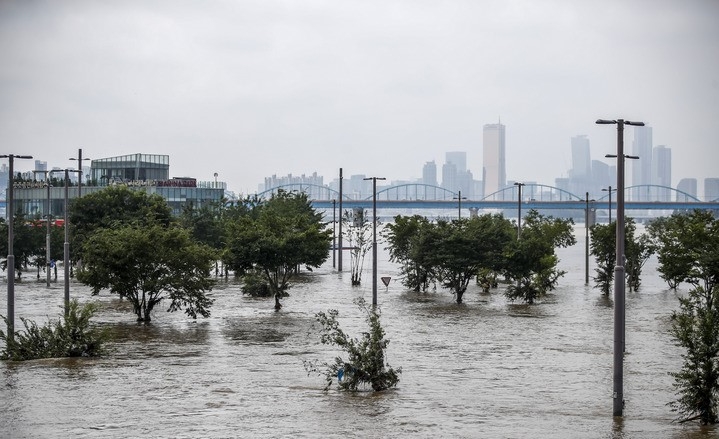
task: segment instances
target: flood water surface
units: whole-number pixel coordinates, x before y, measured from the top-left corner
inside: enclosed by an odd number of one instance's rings
[[[83,302],[94,301],[101,306],[95,320],[112,333],[111,354],[100,359],[56,359],[0,364],[0,436],[10,438],[92,438],[371,437],[604,438],[700,438],[717,436],[715,429],[671,422],[675,416],[667,405],[674,397],[670,373],[681,367],[680,351],[668,335],[670,313],[678,307],[677,295],[658,278],[654,259],[645,268],[641,292],[627,294],[627,350],[624,373],[625,415],[621,420],[612,418],[613,303],[584,282],[584,250],[582,238],[576,246],[560,251],[561,267],[568,272],[554,292],[534,306],[508,302],[498,290],[483,295],[474,284],[458,306],[450,293],[441,290],[420,294],[406,291],[398,280],[398,267],[381,257],[379,275],[392,277],[389,287],[379,286],[379,302],[388,344],[387,361],[394,367],[403,367],[398,388],[380,393],[323,391],[324,377],[306,374],[302,361],[331,361],[338,352],[320,343],[314,313],[338,308],[343,330],[357,337],[366,328],[363,316],[352,300],[360,296],[371,302],[371,269],[364,270],[362,287],[350,287],[349,256],[345,258],[345,272],[337,273],[330,260],[319,270],[307,274],[292,288],[281,312],[273,311],[274,301],[242,297],[238,282],[220,280],[212,294],[215,299],[211,317],[194,321],[180,312],[169,314],[158,308],[150,325],[136,325],[129,305],[106,293],[92,298],[89,288],[73,283],[70,294]],[[27,276],[15,286],[17,327],[21,316],[41,323],[58,317],[64,292],[62,280],[49,288]]]

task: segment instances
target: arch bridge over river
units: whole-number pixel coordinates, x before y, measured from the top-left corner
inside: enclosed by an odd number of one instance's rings
[[[599,216],[610,216],[610,209],[616,209],[616,191],[607,192],[594,199],[587,194],[581,196],[556,187],[541,184],[527,183],[522,186],[521,204],[518,198],[518,186],[510,186],[478,199],[470,199],[456,192],[441,187],[417,183],[410,183],[378,188],[376,196],[377,209],[391,209],[396,211],[429,210],[449,210],[453,209],[463,212],[490,210],[516,211],[520,205],[523,211],[533,209],[541,211],[550,210],[563,211],[583,215],[585,209],[597,212]],[[624,188],[625,211],[636,211],[633,216],[659,216],[676,211],[688,211],[696,209],[719,211],[719,198],[708,201],[703,201],[687,193],[674,188],[656,185],[638,185]],[[339,205],[339,192],[326,186],[307,184],[289,184],[271,188],[256,195],[260,197],[267,197],[280,190],[305,192],[309,195],[313,205],[316,209],[331,210]],[[342,209],[361,208],[371,209],[373,205],[373,196],[358,196],[354,194],[342,194]],[[638,200],[633,199],[632,195],[640,193],[644,195]],[[667,201],[672,198],[677,201]]]

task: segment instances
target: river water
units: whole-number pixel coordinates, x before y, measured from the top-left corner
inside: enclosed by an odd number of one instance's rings
[[[212,294],[215,299],[211,318],[193,321],[180,312],[170,314],[158,309],[150,326],[136,325],[129,305],[106,293],[92,297],[88,288],[72,282],[71,295],[82,302],[97,301],[101,307],[95,321],[112,329],[111,355],[97,359],[56,359],[0,364],[0,438],[156,438],[315,437],[652,438],[702,438],[719,436],[719,430],[672,422],[674,416],[667,404],[675,398],[669,373],[681,367],[681,351],[668,336],[669,316],[678,307],[677,292],[668,289],[657,275],[655,258],[646,263],[641,292],[627,294],[627,320],[624,388],[626,405],[623,418],[612,418],[613,303],[584,282],[584,228],[575,228],[579,244],[559,251],[561,267],[568,272],[552,295],[532,306],[507,302],[499,290],[484,295],[472,284],[460,306],[446,290],[420,294],[405,291],[398,279],[398,267],[388,262],[386,252],[380,252],[378,275],[393,278],[386,289],[380,282],[378,295],[386,337],[390,339],[387,361],[403,370],[397,389],[384,392],[343,393],[333,389],[324,393],[324,378],[306,373],[302,360],[331,361],[338,352],[319,343],[314,313],[338,308],[343,329],[356,336],[365,328],[364,318],[352,300],[360,296],[371,302],[371,252],[368,257],[361,287],[350,287],[349,258],[346,254],[342,274],[333,269],[331,257],[321,269],[308,273],[292,288],[281,312],[274,312],[273,301],[243,297],[237,282],[220,280]],[[48,287],[28,274],[16,287],[16,326],[20,316],[43,322],[60,314],[64,288],[62,279]],[[0,314],[7,314],[4,299]]]

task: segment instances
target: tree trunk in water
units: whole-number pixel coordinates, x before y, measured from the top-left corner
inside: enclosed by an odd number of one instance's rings
[[[275,294],[275,310],[278,311],[280,310],[282,306],[280,302],[280,296],[277,294]]]
[[[457,292],[456,295],[456,303],[458,304],[462,304],[462,302],[463,292]]]

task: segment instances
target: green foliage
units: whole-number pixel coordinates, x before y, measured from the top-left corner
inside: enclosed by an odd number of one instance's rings
[[[702,424],[716,424],[718,419],[719,383],[719,301],[714,290],[704,290],[701,286],[691,290],[687,297],[680,298],[680,311],[673,314],[671,332],[680,347],[686,348],[686,352],[682,354],[683,366],[680,372],[671,373],[675,380],[674,386],[680,399],[670,403],[673,410],[679,413],[683,420],[699,419]]]
[[[719,395],[719,296],[719,221],[710,213],[696,210],[690,214],[679,214],[651,223],[649,232],[657,249],[660,266],[659,271],[671,286],[686,281],[693,287],[685,297],[680,298],[680,310],[673,314],[671,332],[678,345],[684,348],[682,370],[671,374],[675,380],[674,386],[679,398],[670,404],[673,410],[679,413],[683,421],[697,419],[703,424],[713,424],[719,421],[718,407]]]
[[[171,209],[164,198],[157,194],[149,194],[143,190],[134,190],[124,186],[109,186],[104,190],[84,195],[80,198],[73,199],[69,208],[69,218],[74,250],[73,259],[86,259],[84,252],[84,244],[96,230],[111,228],[127,224],[160,225],[167,227],[172,221]]]
[[[380,314],[376,308],[368,306],[362,298],[355,301],[361,311],[366,314],[366,321],[369,327],[369,332],[364,332],[360,339],[349,337],[341,328],[337,320],[338,314],[337,310],[330,310],[326,313],[320,312],[316,314],[316,318],[322,327],[321,338],[321,343],[339,347],[347,354],[347,361],[338,355],[333,363],[304,362],[307,373],[315,373],[325,376],[326,384],[325,390],[329,390],[336,378],[338,387],[343,390],[354,391],[371,387],[373,391],[381,391],[397,386],[402,368],[394,369],[385,363],[386,351],[389,341],[384,338],[385,333],[380,323]]]
[[[601,290],[603,294],[608,295],[611,289],[614,276],[614,268],[616,264],[616,223],[614,222],[606,225],[596,224],[590,228],[591,241],[590,252],[596,258],[597,267],[594,271],[598,274],[594,277],[595,286]],[[655,251],[656,247],[653,240],[647,235],[636,236],[636,226],[633,218],[626,218],[624,238],[625,274],[629,291],[637,291],[641,283],[641,272],[644,265],[649,258]]]
[[[656,247],[659,265],[658,270],[663,278],[671,288],[675,288],[684,281],[699,287],[705,280],[704,289],[709,289],[709,283],[716,284],[719,277],[719,273],[715,272],[717,254],[716,250],[719,246],[719,241],[717,237],[717,221],[710,212],[696,210],[689,214],[677,214],[652,221],[647,229]]]
[[[95,313],[96,307],[92,304],[86,304],[81,307],[75,299],[69,303],[68,312],[63,314],[63,318],[53,322],[49,322],[44,326],[40,327],[34,322],[21,318],[25,329],[24,332],[15,332],[13,337],[9,337],[0,329],[0,337],[6,344],[5,350],[0,352],[0,359],[18,361],[46,358],[99,356],[105,353],[104,344],[106,337],[105,333],[90,326],[90,320]],[[2,317],[6,325],[7,319]]]
[[[290,280],[297,274],[297,270],[302,264],[308,269],[317,268],[328,258],[330,245],[332,238],[332,230],[326,229],[322,221],[322,216],[313,209],[306,194],[280,191],[268,201],[255,204],[244,214],[238,215],[227,223],[227,247],[223,257],[225,264],[239,274],[251,272],[261,273],[275,298],[275,309],[281,309],[280,298],[285,297],[290,286]]]
[[[346,242],[350,248],[351,284],[354,286],[360,285],[364,264],[365,257],[367,253],[372,247],[372,224],[365,209],[358,209],[354,211],[345,211],[342,216],[342,221],[344,226],[343,231]]]
[[[389,249],[390,261],[401,264],[402,284],[416,292],[427,291],[430,282],[437,277],[428,263],[427,256],[430,249],[426,245],[430,242],[427,238],[433,226],[425,217],[418,215],[408,217],[399,215],[394,218],[394,223],[387,224],[383,236],[389,245],[386,249]]]
[[[152,309],[163,300],[169,301],[168,312],[184,309],[188,316],[196,318],[198,313],[205,317],[210,315],[209,308],[213,301],[205,295],[212,287],[212,282],[209,278],[212,262],[217,259],[215,252],[205,245],[194,242],[187,231],[181,228],[156,225],[140,225],[136,224],[96,230],[87,241],[85,247],[85,262],[82,270],[78,270],[78,279],[92,287],[94,295],[104,288],[131,301],[138,321],[150,322]]]
[[[558,279],[566,273],[557,269],[559,260],[555,253],[555,249],[559,247],[568,247],[576,243],[572,228],[574,222],[570,219],[562,219],[540,215],[536,210],[530,210],[525,217],[520,239],[512,241],[508,247],[504,273],[515,282],[508,285],[505,294],[511,301],[519,299],[527,303],[533,303],[539,298],[555,288]]]
[[[516,236],[511,222],[499,215],[486,214],[474,218],[453,220],[439,219],[433,223],[416,216],[408,219],[397,217],[394,225],[388,225],[387,237],[390,253],[395,261],[403,263],[404,284],[417,291],[426,289],[428,283],[436,281],[455,295],[457,303],[462,303],[463,296],[472,278],[482,271],[497,273],[504,270],[506,266],[505,252],[507,246]]]
[[[266,279],[260,271],[252,270],[243,275],[243,284],[241,288],[243,293],[252,297],[272,297],[273,293]]]
[[[37,264],[44,265],[45,257],[46,229],[44,225],[40,222],[35,220],[29,220],[23,213],[19,213],[14,216],[13,223],[13,252],[15,263],[16,277],[21,278],[23,272],[27,271],[28,267],[33,264]],[[8,224],[4,218],[0,218],[0,254],[4,255],[8,255]],[[5,258],[0,265],[3,269],[7,269],[7,261]],[[36,258],[41,257],[40,261]]]

